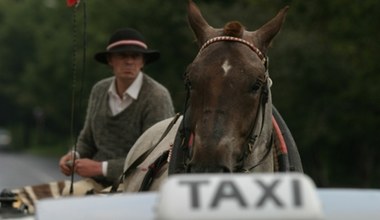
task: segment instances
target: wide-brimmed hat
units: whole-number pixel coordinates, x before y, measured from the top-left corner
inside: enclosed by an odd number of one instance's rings
[[[141,52],[144,56],[145,64],[148,64],[159,59],[160,57],[160,51],[148,49],[144,36],[136,30],[131,28],[124,28],[119,30],[118,30],[110,37],[106,51],[100,52],[95,54],[94,59],[104,64],[108,64],[107,55],[111,53],[124,52]]]

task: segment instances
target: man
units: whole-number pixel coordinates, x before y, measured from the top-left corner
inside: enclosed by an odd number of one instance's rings
[[[74,195],[82,195],[90,190],[99,191],[111,185],[121,175],[126,156],[134,143],[141,134],[151,126],[157,122],[173,116],[174,110],[170,95],[166,88],[142,72],[143,66],[159,59],[160,55],[159,51],[149,49],[141,33],[131,28],[125,28],[115,32],[110,38],[106,51],[95,54],[95,60],[111,67],[114,76],[100,81],[92,88],[88,105],[85,123],[77,142],[75,156],[75,164],[69,164],[74,158],[74,151],[68,153],[61,158],[59,164],[62,174],[70,175],[74,172],[85,179],[74,183]],[[67,186],[63,193],[68,195],[69,191]]]

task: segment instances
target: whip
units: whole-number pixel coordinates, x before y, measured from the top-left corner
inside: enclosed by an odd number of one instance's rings
[[[77,148],[77,136],[75,130],[76,126],[75,125],[75,116],[80,109],[82,109],[83,85],[84,77],[86,70],[86,57],[87,35],[86,31],[87,27],[86,2],[85,0],[82,0],[83,10],[83,45],[82,70],[80,76],[80,85],[79,98],[77,101],[76,98],[77,71],[76,59],[77,49],[77,9],[80,3],[80,0],[67,0],[67,6],[73,8],[72,18],[73,32],[73,41],[72,70],[73,79],[72,86],[72,93],[71,114],[70,133],[71,139],[73,143],[73,156],[72,167],[74,167],[75,162],[77,155],[76,156]],[[72,172],[71,175],[70,192],[71,196],[73,194],[74,172]]]

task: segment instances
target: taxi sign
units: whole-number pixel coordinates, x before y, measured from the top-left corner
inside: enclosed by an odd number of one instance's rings
[[[156,216],[158,220],[201,219],[248,219],[252,220],[259,219],[306,219],[310,220],[315,219],[323,219],[322,208],[317,194],[315,185],[309,177],[300,173],[273,173],[271,174],[200,174],[174,175],[169,177],[163,184],[160,190]]]

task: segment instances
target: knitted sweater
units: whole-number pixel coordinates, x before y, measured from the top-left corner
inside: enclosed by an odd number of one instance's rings
[[[144,74],[142,86],[138,98],[132,102],[132,104],[117,115],[113,116],[108,103],[108,90],[113,80],[113,77],[104,79],[95,84],[90,94],[84,126],[78,138],[77,149],[81,158],[89,158],[98,161],[108,161],[107,176],[99,176],[92,178],[106,187],[110,185],[122,174],[125,159],[130,149],[141,134],[150,127],[157,122],[173,116],[174,110],[170,94],[167,89],[150,77]]]

